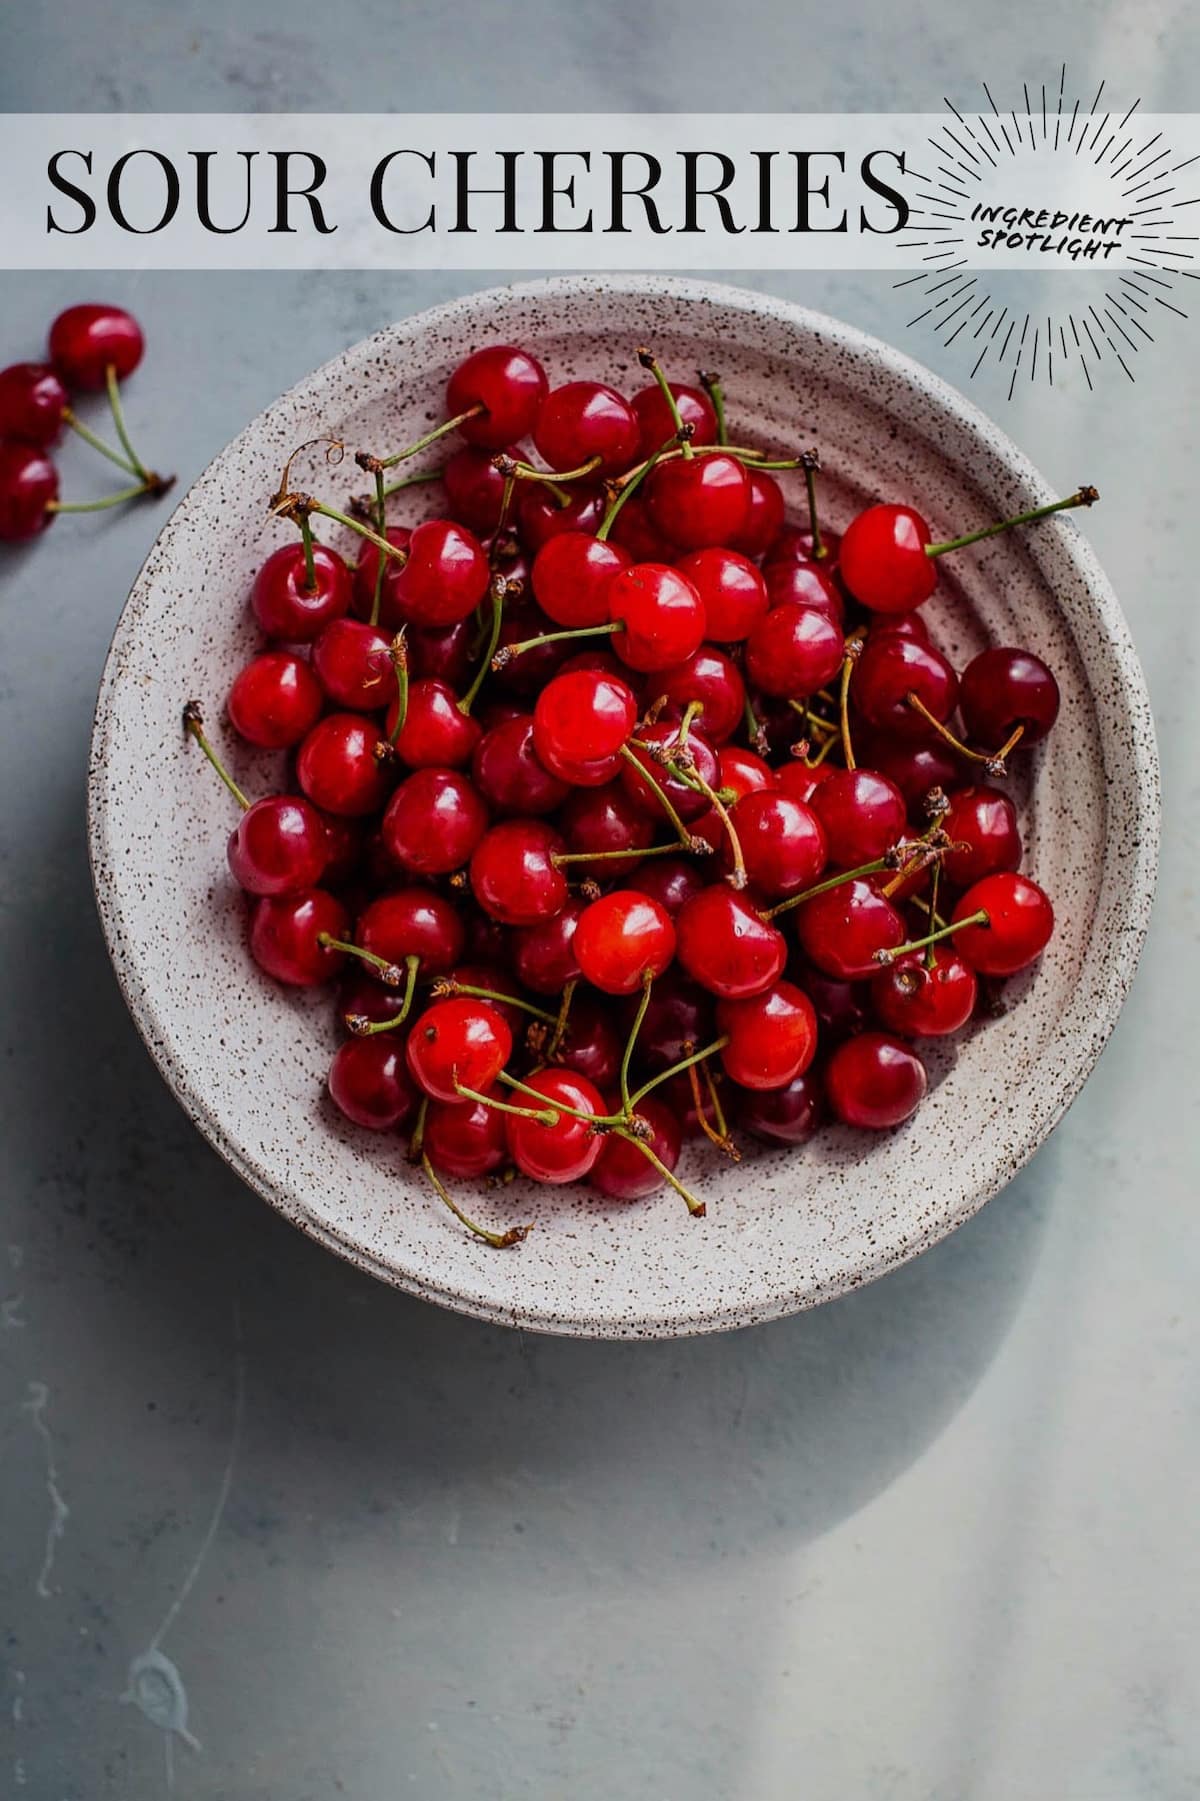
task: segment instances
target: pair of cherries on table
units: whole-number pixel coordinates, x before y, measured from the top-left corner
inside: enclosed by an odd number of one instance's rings
[[[348,1032],[328,1078],[334,1102],[359,1126],[410,1132],[410,1153],[457,1216],[489,1243],[512,1243],[524,1229],[493,1232],[465,1216],[444,1180],[517,1172],[549,1184],[588,1178],[603,1195],[632,1200],[669,1182],[697,1215],[704,1207],[674,1173],[688,1131],[735,1157],[734,1122],[772,1143],[802,1143],[825,1117],[876,1130],[901,1124],[924,1096],[927,1073],[912,1041],[958,1031],[976,1012],[979,986],[1034,962],[1053,931],[1051,902],[1023,873],[1016,809],[991,777],[1053,726],[1059,699],[1052,672],[1031,652],[996,646],[958,673],[932,643],[918,609],[934,590],[938,558],[1004,526],[938,543],[912,507],[868,506],[837,536],[817,523],[815,453],[780,458],[728,443],[720,382],[678,387],[642,352],[653,380],[632,397],[583,379],[552,389],[535,358],[513,347],[472,352],[447,383],[447,423],[392,456],[358,455],[376,490],[345,510],[282,483],[271,504],[301,535],[269,556],[255,580],[251,607],[270,644],[234,678],[228,717],[250,744],[295,752],[295,789],[252,804],[226,775],[244,813],[228,847],[231,871],[253,899],[250,954],[275,979],[304,987],[342,977],[338,1014]],[[447,511],[410,528],[387,520],[392,496],[429,479],[443,483]],[[803,470],[811,509],[806,527],[787,525],[776,469]],[[312,535],[317,516],[353,527],[365,540],[355,568]],[[441,468],[403,466],[451,431],[461,442]],[[1087,489],[1006,525],[1095,499]],[[195,707],[186,724],[216,762]]]

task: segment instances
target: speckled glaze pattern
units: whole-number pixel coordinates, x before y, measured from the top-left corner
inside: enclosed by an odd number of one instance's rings
[[[401,1142],[353,1129],[326,1102],[323,1081],[335,1039],[329,994],[293,994],[268,983],[246,956],[244,904],[224,870],[230,805],[179,729],[183,700],[199,697],[238,777],[253,793],[281,780],[282,760],[252,753],[219,728],[222,696],[257,640],[245,603],[254,569],[290,528],[267,521],[266,504],[291,449],[324,433],[383,453],[438,420],[445,377],[470,347],[493,340],[535,347],[556,380],[583,375],[639,386],[634,347],[649,341],[671,371],[721,370],[735,439],[783,449],[820,444],[831,524],[878,496],[913,501],[940,536],[1053,499],[1053,491],[1007,438],[956,391],[905,356],[848,326],[758,294],[691,280],[572,277],[493,291],[435,308],[354,346],[275,403],[218,456],[182,501],[148,557],[118,624],[98,699],[90,775],[90,844],[96,893],[107,942],[126,1000],[161,1073],[202,1132],[249,1184],[313,1238],[404,1290],[481,1317],[534,1330],[607,1337],[684,1335],[748,1325],[813,1305],[877,1277],[945,1236],[998,1191],[1036,1150],[1076,1095],[1106,1041],[1132,979],[1152,904],[1159,817],[1157,756],[1146,688],[1119,606],[1073,515],[958,553],[926,612],[939,642],[959,663],[988,642],[1023,642],[1054,666],[1063,692],[1060,723],[1015,777],[1030,869],[1054,897],[1058,930],[1038,969],[1007,985],[1004,1013],[950,1046],[929,1046],[930,1096],[911,1123],[887,1135],[828,1130],[803,1151],[748,1150],[740,1167],[694,1152],[683,1168],[708,1200],[707,1218],[695,1222],[670,1192],[632,1206],[608,1203],[583,1186],[550,1190],[523,1184],[468,1194],[473,1209],[496,1225],[531,1219],[537,1228],[521,1247],[498,1253],[466,1235],[405,1163]],[[354,485],[353,471],[324,468],[317,451],[310,486],[339,503]],[[436,510],[436,486],[397,514],[411,519]]]

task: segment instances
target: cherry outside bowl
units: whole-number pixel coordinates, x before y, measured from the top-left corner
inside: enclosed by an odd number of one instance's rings
[[[708,1200],[707,1219],[694,1222],[671,1191],[632,1205],[606,1202],[584,1185],[549,1191],[520,1183],[464,1198],[492,1223],[537,1222],[523,1246],[499,1252],[467,1236],[406,1163],[400,1141],[358,1130],[332,1112],[323,1081],[336,1040],[331,993],[296,994],[270,984],[245,955],[245,904],[225,871],[229,800],[180,730],[183,701],[200,699],[238,778],[253,793],[281,780],[283,759],[242,748],[220,721],[230,679],[257,642],[245,601],[257,564],[294,529],[267,519],[266,504],[288,452],[323,433],[383,452],[420,434],[438,414],[447,374],[472,346],[521,342],[542,356],[555,382],[583,375],[638,386],[633,346],[652,343],[669,371],[720,368],[737,439],[778,447],[821,444],[828,523],[841,527],[856,507],[882,496],[915,503],[938,537],[1051,500],[1053,491],[1013,444],[962,396],[904,355],[848,326],[763,295],[689,280],[569,277],[476,295],[407,319],[346,351],[273,404],[217,457],[176,509],[138,576],[115,633],[98,700],[90,772],[90,845],[98,906],[119,982],[155,1063],[200,1130],[249,1184],[317,1241],[405,1290],[480,1317],[533,1329],[590,1336],[657,1337],[725,1329],[784,1315],[869,1281],[944,1237],[1006,1183],[1040,1145],[1079,1090],[1111,1030],[1133,974],[1152,900],[1158,829],[1157,761],[1147,691],[1117,600],[1073,516],[998,538],[955,556],[926,612],[939,645],[960,665],[989,641],[1026,644],[1056,669],[1063,703],[1055,733],[1014,766],[1029,870],[1054,897],[1058,930],[1039,966],[1007,987],[1007,1011],[950,1046],[929,1046],[930,1096],[907,1126],[875,1136],[837,1127],[797,1152],[749,1148],[740,1167],[694,1152],[681,1167]],[[340,501],[356,484],[351,463],[329,469],[315,450],[310,485]],[[425,486],[396,517],[414,519],[437,510],[439,489]]]

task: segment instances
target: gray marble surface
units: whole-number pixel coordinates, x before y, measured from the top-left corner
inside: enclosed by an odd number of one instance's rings
[[[874,1287],[811,1315],[722,1339],[646,1346],[540,1341],[461,1320],[382,1289],[308,1245],[244,1190],[197,1137],[155,1076],[120,1003],[93,916],[84,849],[83,787],[91,709],[108,636],[155,523],[148,514],[64,522],[32,550],[0,563],[4,1175],[0,1187],[0,1794],[27,1801],[293,1801],[622,1796],[622,1801],[1181,1801],[1200,1793],[1200,1593],[1195,1114],[1197,801],[1195,404],[1200,342],[1194,320],[1102,397],[980,386],[979,397],[1056,482],[1096,481],[1105,499],[1086,524],[1124,600],[1157,706],[1168,805],[1160,897],[1140,977],[1106,1056],[1062,1127],[1023,1175],[953,1239]],[[1036,23],[1047,63],[1117,79],[1149,109],[1195,106],[1197,17],[1165,4],[1027,9],[940,5],[909,18],[852,0],[831,16],[757,4],[571,8],[545,0],[493,10],[358,2],[346,8],[68,3],[9,21],[0,102],[9,108],[930,107],[987,71],[1034,74],[1020,59]],[[89,284],[138,311],[152,346],[129,403],[147,445],[188,479],[259,408],[304,371],[383,321],[479,283],[474,277],[117,277]],[[919,336],[885,277],[770,277],[768,285],[899,341],[961,382],[962,365]],[[5,278],[3,356],[29,354],[79,282],[36,275]]]

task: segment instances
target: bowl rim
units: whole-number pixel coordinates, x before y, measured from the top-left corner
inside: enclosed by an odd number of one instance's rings
[[[245,1184],[304,1233],[355,1266],[403,1291],[488,1322],[566,1336],[614,1339],[680,1337],[734,1329],[790,1315],[867,1284],[947,1237],[980,1210],[1034,1155],[1077,1097],[1106,1044],[1134,978],[1146,935],[1157,876],[1161,815],[1159,759],[1146,681],[1120,604],[1091,545],[1057,516],[1042,529],[1061,533],[1122,676],[1128,713],[1138,712],[1129,787],[1136,800],[1137,837],[1126,884],[1130,918],[1105,989],[1103,1011],[1041,1108],[1031,1114],[1018,1145],[1009,1145],[1001,1167],[931,1226],[919,1223],[876,1249],[871,1260],[851,1257],[819,1285],[801,1278],[715,1309],[615,1317],[498,1302],[394,1265],[296,1205],[223,1124],[162,1017],[139,967],[136,944],[123,933],[102,885],[101,866],[108,861],[105,759],[124,649],[134,630],[136,606],[152,589],[155,564],[180,528],[181,518],[223,459],[282,407],[298,404],[346,363],[490,308],[500,302],[606,295],[711,304],[799,329],[870,360],[955,415],[962,426],[985,439],[1039,505],[1057,497],[1030,459],[982,409],[932,370],[874,335],[836,318],[758,290],[687,276],[581,274],[548,277],[473,291],[423,309],[357,341],[302,378],[253,417],[197,474],[151,545],[123,604],[106,654],[94,710],[87,782],[87,840],[91,880],[104,940],[123,999],[156,1069],[202,1134]]]

